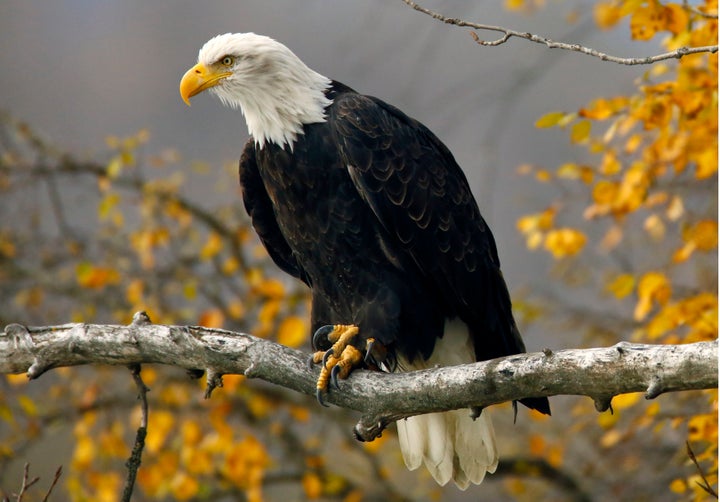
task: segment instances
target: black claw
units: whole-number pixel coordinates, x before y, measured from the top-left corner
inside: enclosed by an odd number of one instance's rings
[[[339,390],[339,388],[338,375],[340,371],[340,367],[336,365],[332,368],[330,376],[330,383],[335,389]]]
[[[328,349],[324,354],[323,356],[322,363],[322,367],[325,368],[326,366],[327,361],[330,355],[333,355],[334,353],[332,349]]]
[[[365,363],[368,367],[380,369],[382,363],[387,361],[389,356],[387,348],[384,344],[372,338],[371,341],[367,342],[364,360]]]
[[[316,392],[316,398],[320,405],[324,406],[325,407],[329,407],[329,405],[325,404],[324,400],[323,399],[323,393],[321,389],[317,389]]]
[[[364,362],[369,366],[379,367],[378,360],[377,362],[373,354],[373,349],[376,345],[376,341],[374,340],[366,344],[366,350],[364,358]]]
[[[314,354],[311,354],[308,359],[307,361],[307,365],[308,369],[312,370],[314,366]]]
[[[315,350],[321,350],[325,348],[330,347],[331,343],[329,339],[329,335],[334,331],[335,327],[332,325],[326,325],[317,329],[313,335],[312,340],[312,345]]]

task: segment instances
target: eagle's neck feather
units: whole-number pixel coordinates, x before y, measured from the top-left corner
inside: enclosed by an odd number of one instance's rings
[[[244,85],[234,89],[230,86],[226,86],[226,92],[218,93],[221,100],[227,105],[240,108],[245,117],[250,135],[254,138],[256,145],[261,148],[268,143],[274,143],[281,147],[288,146],[292,150],[298,135],[302,134],[303,125],[326,121],[325,110],[332,102],[324,93],[331,85],[331,80],[317,73],[298,61],[299,65],[294,65],[284,68],[281,74],[271,80],[264,79],[252,85]]]

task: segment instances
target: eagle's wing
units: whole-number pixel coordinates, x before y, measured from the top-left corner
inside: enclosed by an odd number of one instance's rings
[[[494,239],[479,211],[466,178],[450,152],[435,135],[424,126],[390,105],[371,97],[348,93],[338,97],[330,112],[329,122],[351,177],[362,198],[369,204],[385,231],[386,248],[403,264],[414,268],[414,273],[423,274],[436,289],[437,300],[443,302],[450,315],[457,315],[468,324],[474,340],[477,359],[487,359],[525,351],[513,319],[510,298],[502,275]]]
[[[244,205],[254,228],[271,258],[283,271],[301,280],[310,286],[310,280],[304,268],[300,265],[280,230],[272,207],[272,203],[261,178],[256,161],[254,140],[251,138],[245,145],[239,164],[239,175]]]

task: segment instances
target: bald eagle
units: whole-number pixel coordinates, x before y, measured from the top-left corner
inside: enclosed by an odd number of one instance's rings
[[[318,399],[356,366],[395,372],[467,363],[520,353],[526,351],[512,314],[510,297],[502,275],[494,237],[481,215],[466,178],[449,150],[428,128],[382,100],[359,93],[310,69],[286,46],[270,38],[251,33],[218,35],[200,49],[198,63],[184,74],[179,88],[183,100],[189,105],[189,98],[208,89],[224,103],[243,112],[251,137],[244,147],[239,168],[244,204],[255,229],[273,261],[285,272],[303,281],[312,290],[313,361],[321,366],[318,382]],[[474,420],[466,410],[416,416],[398,422],[399,441],[405,463],[411,471],[424,463],[441,486],[451,479],[462,489],[481,482],[487,472],[494,472],[498,462],[495,435],[487,411]],[[530,397],[519,402],[549,415],[548,399]]]

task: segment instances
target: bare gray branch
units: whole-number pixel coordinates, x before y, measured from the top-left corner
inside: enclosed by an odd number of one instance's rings
[[[612,347],[523,354],[472,364],[406,373],[388,374],[370,371],[355,371],[347,381],[340,382],[341,392],[331,391],[325,401],[343,407],[359,411],[364,414],[354,430],[358,439],[371,440],[379,436],[387,425],[399,419],[418,414],[454,409],[482,407],[532,396],[587,395],[606,410],[613,396],[631,392],[645,392],[648,399],[670,391],[718,388],[717,341],[681,345],[642,345],[623,342]],[[86,364],[131,365],[151,363],[165,364],[192,370],[203,369],[212,381],[207,385],[214,388],[223,374],[240,374],[268,381],[305,394],[314,395],[317,371],[306,366],[308,354],[248,334],[193,326],[172,326],[135,323],[128,325],[67,324],[58,326],[27,327],[16,324],[8,325],[0,336],[0,374],[27,372],[32,379],[53,368]]]
[[[717,53],[719,45],[695,47],[681,47],[673,51],[646,57],[625,58],[611,55],[581,45],[554,41],[549,38],[526,32],[520,32],[503,27],[472,22],[456,18],[448,18],[437,12],[421,6],[410,0],[402,1],[414,9],[446,24],[463,27],[467,27],[477,30],[493,31],[503,34],[500,38],[490,41],[483,40],[474,32],[470,33],[476,43],[485,46],[496,46],[504,43],[513,37],[525,39],[535,43],[545,45],[549,48],[557,48],[581,53],[607,61],[625,65],[641,65],[650,64],[669,59],[679,59],[689,54],[708,53]]]

